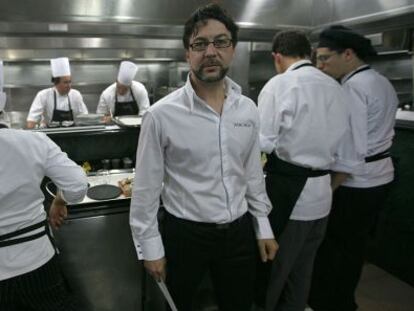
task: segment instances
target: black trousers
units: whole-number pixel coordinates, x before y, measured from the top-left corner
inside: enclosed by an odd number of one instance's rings
[[[6,280],[0,281],[0,311],[77,311],[81,310],[75,301],[73,297],[69,292],[64,280],[58,261],[57,254],[51,260],[36,270]]]
[[[164,220],[164,241],[167,263],[167,285],[179,311],[185,311],[194,310],[195,298],[198,289],[207,272],[210,273],[218,306],[220,311],[250,311],[252,307],[254,286],[257,249],[257,245],[250,215],[246,214],[239,219],[225,227],[217,227],[179,219],[167,213]]]
[[[362,188],[340,187],[334,192],[332,208],[329,218],[326,234],[315,259],[311,288],[308,304],[315,311],[355,311],[358,307],[355,301],[355,291],[360,278],[365,257],[365,250],[368,237],[377,219],[380,210],[389,192],[391,184],[370,188]]]

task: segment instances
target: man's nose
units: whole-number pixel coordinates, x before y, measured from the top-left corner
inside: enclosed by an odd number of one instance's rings
[[[210,55],[208,56],[215,55],[217,54],[217,50],[213,43],[214,42],[210,42],[207,46],[207,47],[205,51],[205,55]]]

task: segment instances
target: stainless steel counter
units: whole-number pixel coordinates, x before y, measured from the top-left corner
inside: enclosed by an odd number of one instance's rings
[[[93,200],[87,197],[80,203],[68,207],[68,216],[65,223],[59,230],[54,232],[61,255],[62,266],[69,285],[81,303],[84,311],[111,311],[115,310],[130,311],[142,311],[144,304],[144,294],[145,274],[141,262],[138,261],[129,225],[129,210],[130,200],[122,195],[115,199],[102,201]],[[120,179],[134,176],[134,170],[111,170],[109,175],[102,176],[96,173],[87,177],[90,186],[98,185],[106,183],[116,185]]]
[[[402,110],[398,110],[396,116],[396,127],[399,128],[410,129],[414,129],[414,111]]]

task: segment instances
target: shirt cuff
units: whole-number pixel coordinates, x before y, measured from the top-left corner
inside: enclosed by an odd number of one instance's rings
[[[263,216],[265,217],[253,217],[253,224],[257,239],[274,239],[274,235],[272,230],[270,224],[269,220],[267,216]]]
[[[165,256],[164,249],[162,242],[161,236],[158,236],[153,238],[145,240],[139,242],[135,244],[137,254],[139,260],[148,260],[146,261],[157,260],[162,258]]]

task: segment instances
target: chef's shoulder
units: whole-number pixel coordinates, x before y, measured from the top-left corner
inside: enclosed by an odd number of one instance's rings
[[[20,129],[6,129],[3,131],[7,131],[7,135],[10,139],[14,141],[20,146],[24,146],[29,147],[33,151],[34,149],[43,150],[47,150],[48,146],[54,144],[52,140],[44,133],[24,130]]]
[[[69,93],[70,97],[72,97],[76,99],[82,99],[82,95],[81,95],[80,91],[79,91],[76,89],[72,89],[74,88],[70,89]]]
[[[288,73],[284,73],[282,74],[278,74],[274,76],[266,82],[266,83],[262,89],[261,92],[265,92],[274,93],[274,92],[281,93],[279,92],[287,89],[285,88],[291,87],[297,80],[298,79]]]
[[[134,80],[135,81],[132,81],[131,87],[133,91],[138,92],[147,92],[146,88],[145,88],[144,84],[143,84],[139,82]]]
[[[53,87],[49,87],[51,88],[46,88],[41,90],[37,92],[36,97],[37,98],[43,100],[47,99],[48,98],[53,96]]]
[[[116,89],[116,83],[113,83],[111,84],[102,91],[102,95],[105,96],[114,96]]]
[[[185,91],[184,87],[182,87],[165,96],[153,104],[147,111],[154,115],[154,116],[166,114],[179,110],[189,106],[190,101],[188,96]]]

